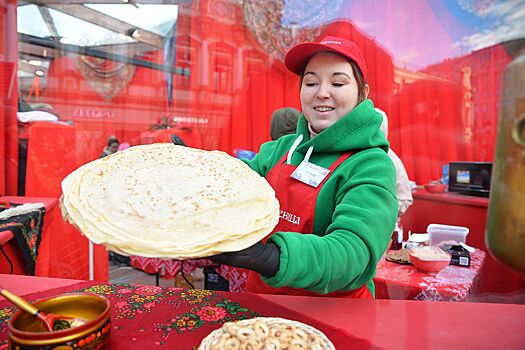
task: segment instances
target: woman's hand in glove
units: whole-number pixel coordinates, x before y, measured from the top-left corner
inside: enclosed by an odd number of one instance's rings
[[[266,243],[258,242],[252,246],[241,251],[224,253],[208,257],[213,262],[232,266],[252,270],[266,277],[271,277],[275,275],[279,268],[280,260],[280,251],[277,245],[273,243]]]

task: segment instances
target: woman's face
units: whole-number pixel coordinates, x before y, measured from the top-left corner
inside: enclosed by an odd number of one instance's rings
[[[314,131],[318,133],[329,127],[342,118],[356,107],[358,103],[358,86],[350,64],[346,58],[338,54],[327,52],[320,52],[312,57],[306,65],[300,92],[301,106],[305,117]],[[365,84],[365,96],[368,95],[369,86]]]

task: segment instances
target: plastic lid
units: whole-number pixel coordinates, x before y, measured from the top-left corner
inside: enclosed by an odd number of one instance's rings
[[[428,241],[430,239],[430,235],[428,233],[422,234],[421,234],[414,233],[410,235],[409,241],[411,242],[415,242],[419,243]]]
[[[439,224],[429,224],[427,228],[427,232],[430,233],[438,231],[444,232],[443,231],[455,233],[459,233],[468,234],[469,230],[469,228],[460,226],[456,226]]]

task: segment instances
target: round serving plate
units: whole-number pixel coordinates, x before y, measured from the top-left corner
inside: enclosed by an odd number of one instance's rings
[[[251,326],[261,319],[271,329],[273,325],[280,325],[293,326],[303,331],[307,334],[317,337],[320,341],[323,350],[335,350],[336,348],[326,335],[316,328],[300,322],[281,318],[259,317],[256,318],[238,321],[234,323],[241,327]],[[224,333],[224,328],[219,328],[211,333],[203,339],[198,349],[201,350],[212,350],[212,344],[221,338]]]

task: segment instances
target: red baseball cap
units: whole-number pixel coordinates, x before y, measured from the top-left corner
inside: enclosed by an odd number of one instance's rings
[[[326,51],[338,53],[354,61],[361,71],[366,81],[367,72],[364,58],[361,51],[357,45],[352,41],[337,37],[329,36],[325,36],[318,42],[308,42],[296,45],[288,51],[285,57],[284,62],[287,68],[292,72],[298,75],[300,75],[305,65],[312,56],[322,51]]]

